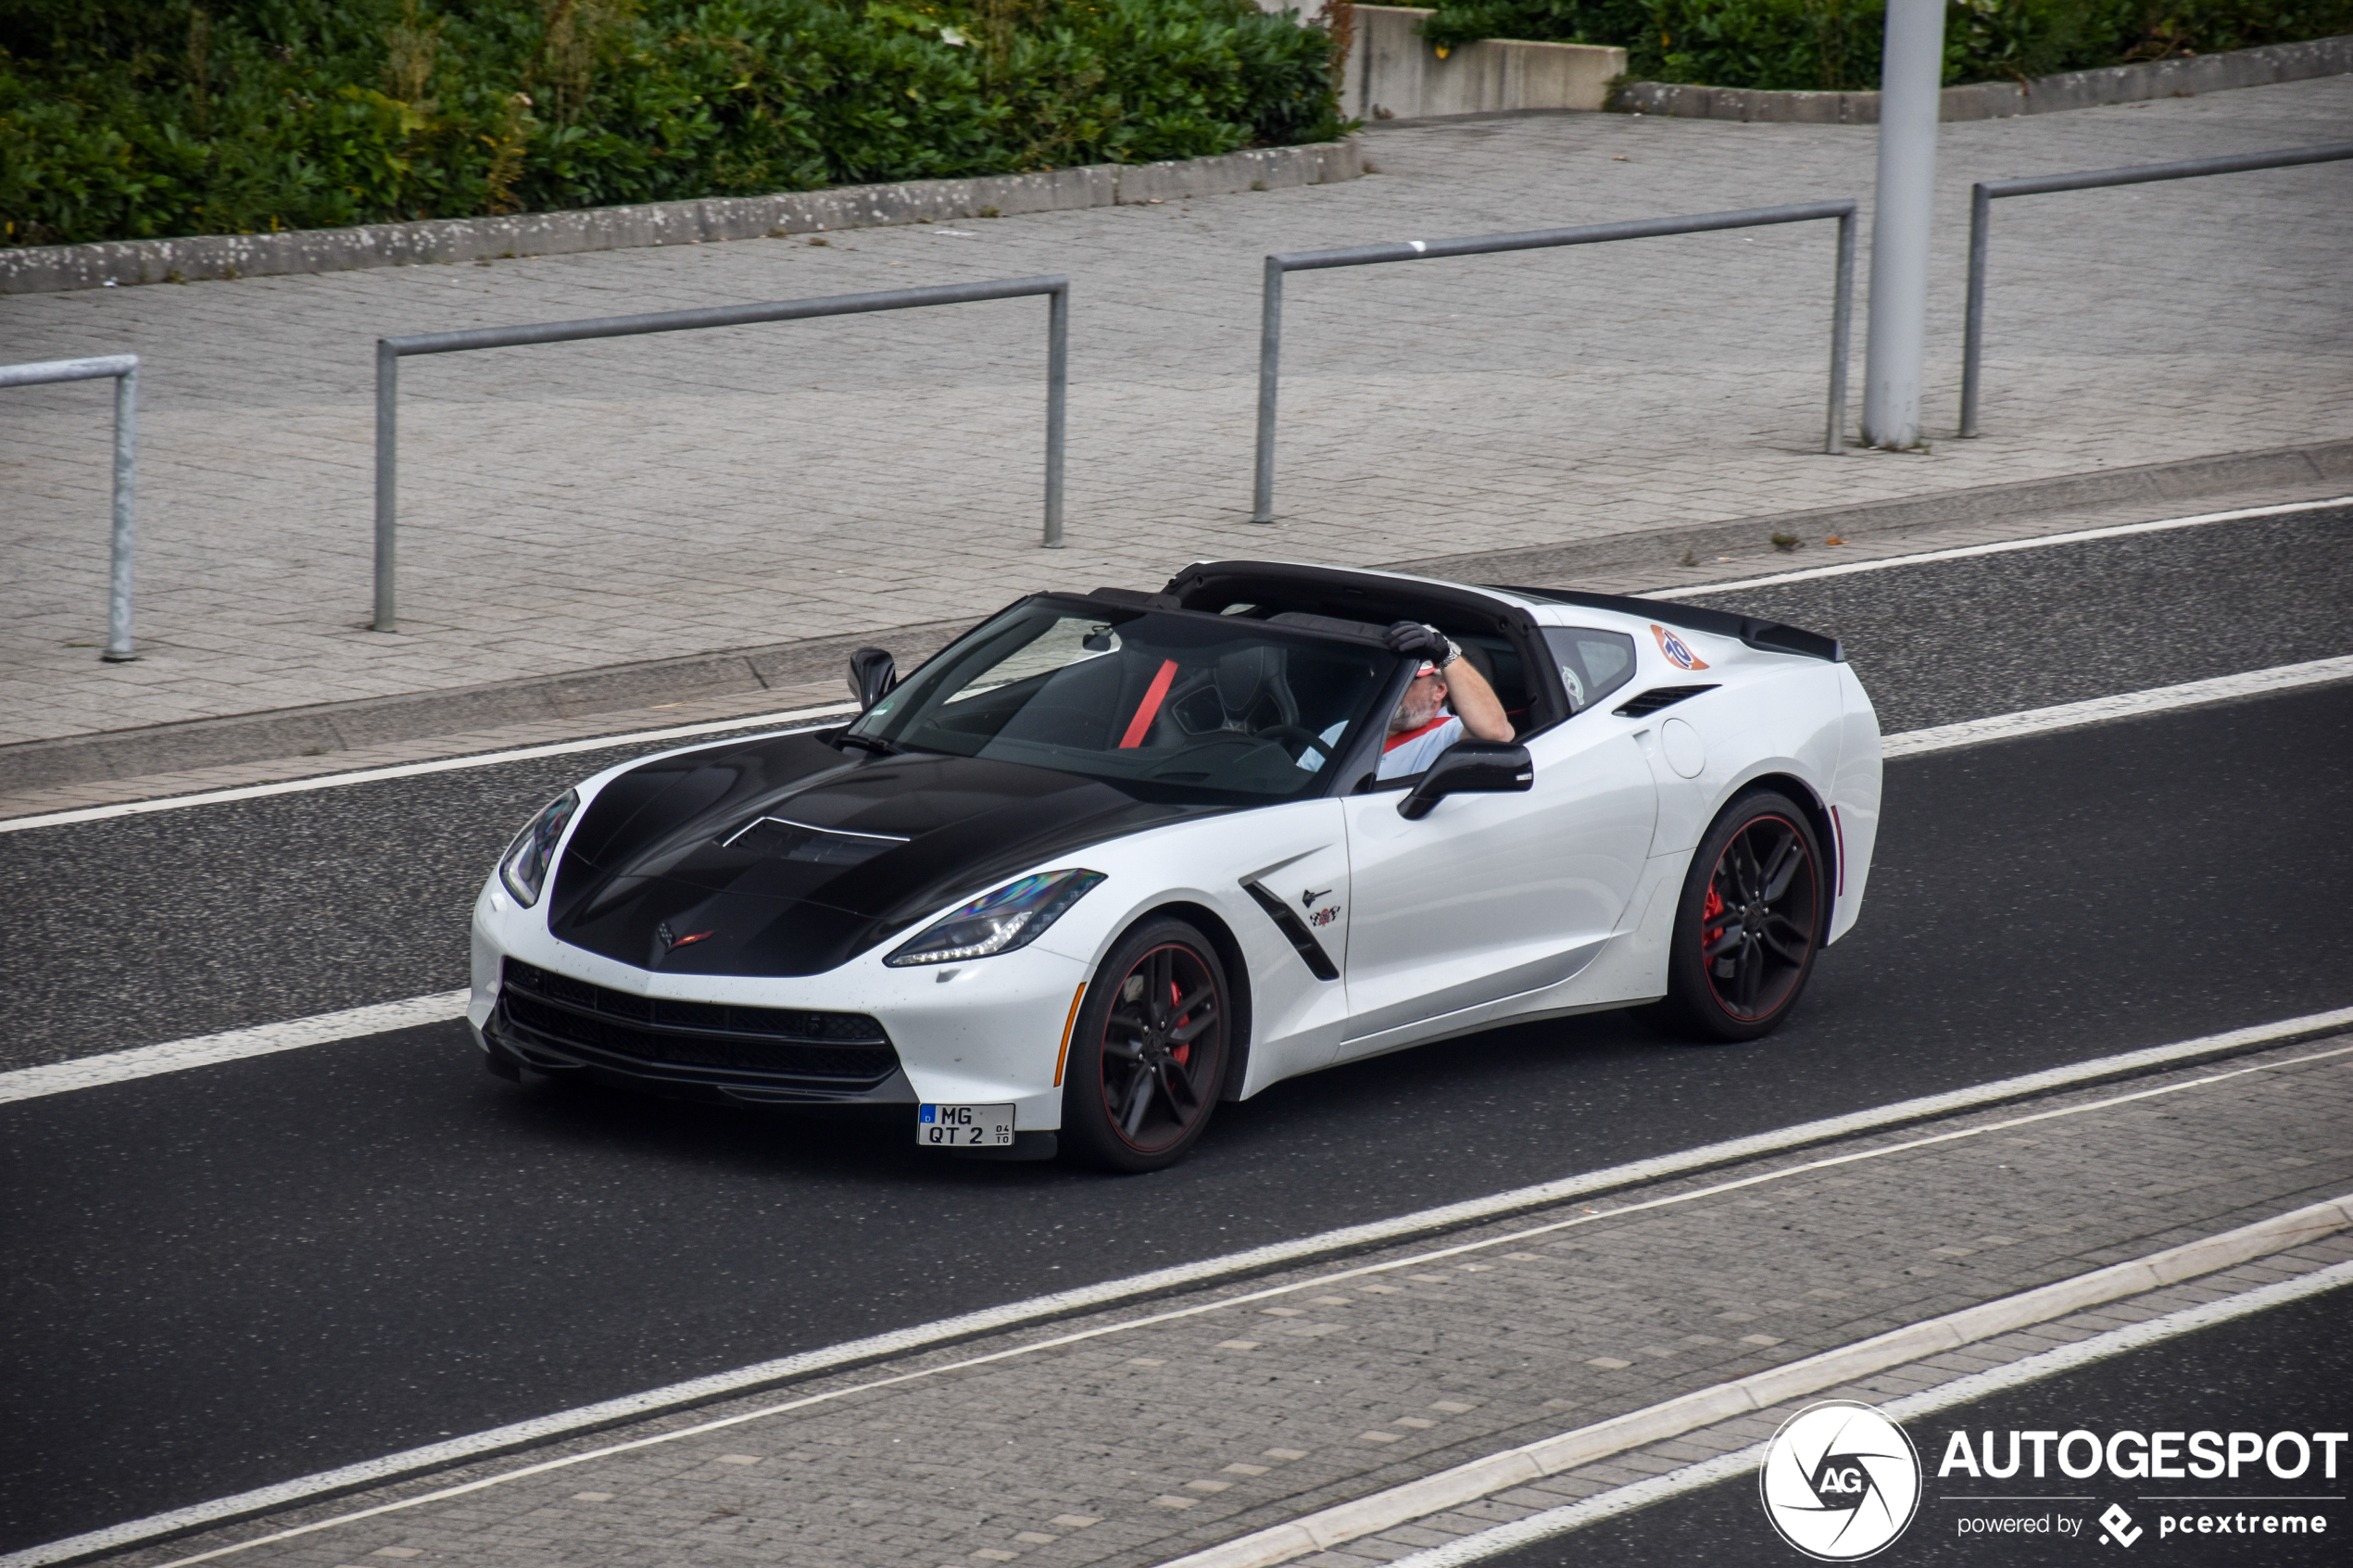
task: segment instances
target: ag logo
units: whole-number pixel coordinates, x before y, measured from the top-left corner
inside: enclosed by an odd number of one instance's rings
[[[1910,1523],[1919,1499],[1921,1471],[1917,1452],[1901,1427],[1868,1405],[1842,1399],[1809,1405],[1784,1423],[1768,1446],[1758,1483],[1767,1515],[1781,1537],[1798,1550],[1819,1561],[1846,1562],[1869,1557],[1894,1541]]]

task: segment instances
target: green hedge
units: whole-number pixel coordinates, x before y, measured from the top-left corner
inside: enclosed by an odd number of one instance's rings
[[[1331,138],[1340,132],[1327,35],[1241,0],[967,0],[856,5],[829,0],[7,0],[0,6],[0,244],[25,245],[258,231],[541,210],[1201,156]]]
[[[1447,48],[1487,37],[1624,45],[1632,79],[1749,88],[1843,90],[1877,88],[1884,23],[1884,0],[1442,0],[1422,31],[1431,43]],[[2353,33],[2353,0],[1954,0],[1946,13],[1945,84],[2026,79],[2072,69]]]

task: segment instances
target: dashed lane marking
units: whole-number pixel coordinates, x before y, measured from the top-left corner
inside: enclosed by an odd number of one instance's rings
[[[2218,523],[2299,513],[2353,505],[2353,495],[2323,500],[2270,506],[2117,525],[1824,566],[1741,580],[1650,590],[1653,595],[1670,595],[1679,599],[1960,559]]]
[[[283,1022],[256,1026],[0,1073],[0,1103],[18,1101],[447,1021],[463,1015],[470,992],[458,990],[351,1009]]]
[[[2142,691],[2110,696],[1898,734],[1882,739],[1882,758],[1890,759],[2134,718],[2184,708],[2271,695],[2305,686],[2353,679],[2353,656],[2341,656]]]
[[[525,1421],[105,1528],[0,1557],[0,1568],[42,1568],[273,1512],[310,1498],[348,1491],[563,1438],[574,1434],[1013,1328],[1323,1257],[1357,1251],[1605,1192],[1986,1105],[2353,1027],[2353,1007],[2055,1069],[1634,1162],[1524,1188],[946,1319]],[[1469,1253],[1525,1246],[1529,1238],[1815,1173],[2186,1091],[2228,1079],[2353,1053],[2353,1045],[1816,1160],[1606,1210],[1592,1210],[1485,1238],[1082,1330],[912,1372],[899,1374],[555,1459],[233,1543],[161,1565],[175,1568],[588,1461],[892,1386],[1155,1324],[1239,1308],[1352,1280],[1455,1261]]]

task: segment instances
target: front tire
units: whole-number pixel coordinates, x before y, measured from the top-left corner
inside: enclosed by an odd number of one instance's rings
[[[1764,790],[1737,799],[1718,820],[1693,854],[1677,909],[1670,939],[1667,996],[1637,1015],[1665,1034],[1718,1042],[1753,1040],[1772,1032],[1793,1011],[1810,976],[1823,925],[1825,899],[1819,843],[1804,810],[1783,795]]]
[[[1217,1100],[1230,1052],[1231,991],[1217,950],[1196,928],[1181,921],[1164,918],[1132,931],[1111,949],[1087,991],[1072,1037],[1063,1100],[1063,1138],[1073,1158],[1103,1170],[1131,1173],[1164,1169],[1183,1158],[1205,1129]]]

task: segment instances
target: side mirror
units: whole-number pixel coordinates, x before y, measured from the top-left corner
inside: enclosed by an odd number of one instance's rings
[[[848,673],[849,687],[862,710],[870,709],[899,683],[894,659],[887,650],[872,647],[861,647],[849,657]]]
[[[1419,782],[1399,803],[1399,814],[1411,821],[1426,817],[1441,798],[1454,793],[1518,793],[1532,789],[1533,765],[1526,747],[1517,744],[1461,741],[1442,751]]]

